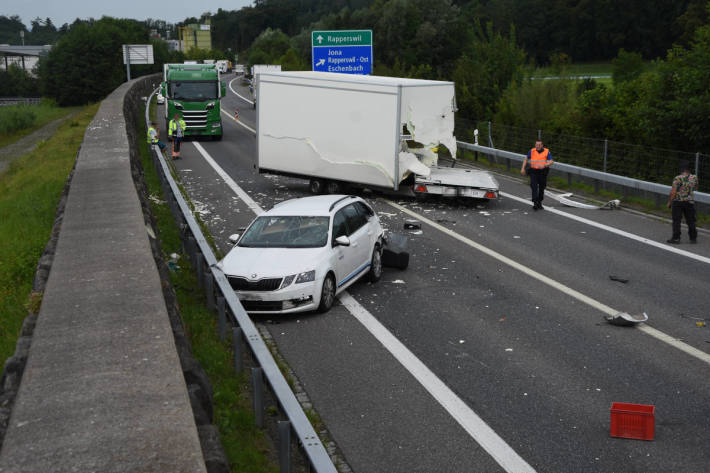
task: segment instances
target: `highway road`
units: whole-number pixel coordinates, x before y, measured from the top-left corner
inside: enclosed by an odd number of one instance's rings
[[[546,198],[547,211],[533,212],[527,200],[529,189],[523,180],[499,176],[503,198],[487,206],[444,200],[418,201],[365,193],[388,230],[408,234],[411,256],[408,270],[386,269],[380,283],[355,283],[328,314],[257,317],[268,328],[280,351],[297,376],[354,472],[704,472],[710,464],[710,290],[710,235],[701,232],[698,245],[661,245],[670,235],[670,224],[626,211],[596,211],[566,208]],[[235,79],[223,101],[225,136],[221,142],[186,142],[176,168],[197,209],[223,251],[229,248],[227,236],[252,221],[254,211],[309,192],[304,180],[255,173],[255,110],[234,92],[249,99],[248,91]],[[655,441],[642,441],[609,437],[611,402],[650,404],[656,408]],[[609,325],[603,316],[621,311],[633,314],[648,313],[648,324],[630,328]],[[423,224],[420,231],[403,230],[404,219],[417,217]],[[231,118],[238,107],[239,124]]]

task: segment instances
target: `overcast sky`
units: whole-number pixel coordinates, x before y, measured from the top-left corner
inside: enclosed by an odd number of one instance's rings
[[[245,6],[253,4],[253,0],[171,0],[167,1],[123,0],[1,0],[0,5],[0,15],[9,16],[18,15],[26,26],[31,30],[31,21],[37,17],[44,19],[49,17],[57,28],[66,23],[71,23],[77,18],[85,19],[92,18],[98,19],[104,16],[142,20],[149,18],[164,20],[174,24],[190,17],[198,18],[205,12],[216,13],[219,8],[226,10],[238,10]]]

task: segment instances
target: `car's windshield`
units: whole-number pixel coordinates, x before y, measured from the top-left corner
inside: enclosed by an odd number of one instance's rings
[[[238,247],[269,247],[292,248],[312,248],[325,246],[328,240],[329,216],[263,216],[257,218],[245,233],[239,242]]]
[[[191,101],[200,101],[216,99],[218,97],[217,82],[215,81],[170,81],[170,94],[171,98],[175,99]]]

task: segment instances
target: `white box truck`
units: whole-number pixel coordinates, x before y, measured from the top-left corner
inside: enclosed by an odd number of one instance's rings
[[[251,73],[252,77],[251,81],[250,90],[252,94],[253,108],[256,109],[257,105],[257,82],[256,80],[258,75],[265,72],[281,72],[281,65],[267,64],[256,64],[251,67]]]
[[[499,185],[490,173],[471,169],[438,166],[437,148],[442,144],[456,157],[456,141],[454,135],[455,92],[453,82],[448,82],[306,71],[302,72],[262,72],[257,77],[257,162],[255,166],[261,173],[275,173],[307,178],[313,193],[337,193],[346,185],[393,190],[409,194],[433,194],[495,200],[499,195]]]

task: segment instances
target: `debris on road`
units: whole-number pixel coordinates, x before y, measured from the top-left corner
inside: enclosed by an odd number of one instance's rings
[[[586,204],[569,199],[574,194],[570,193],[560,194],[556,194],[548,192],[547,194],[548,196],[557,200],[561,203],[566,206],[584,209],[606,209],[611,210],[616,209],[620,207],[620,200],[616,199],[609,201],[602,205],[596,205]]]
[[[604,317],[610,324],[620,326],[632,326],[644,322],[648,321],[648,317],[645,312],[641,315],[631,315],[624,312],[620,312],[614,315],[608,315]]]
[[[411,219],[406,219],[404,223],[404,229],[408,229],[413,230],[421,229],[421,222],[417,220]]]
[[[392,267],[403,270],[408,267],[409,259],[409,254],[407,250],[407,237],[404,235],[393,233],[388,233],[386,238],[385,245],[382,252],[382,264],[386,267]]]
[[[628,279],[613,275],[610,275],[609,278],[610,280],[620,282],[625,284],[629,282],[629,279]]]

